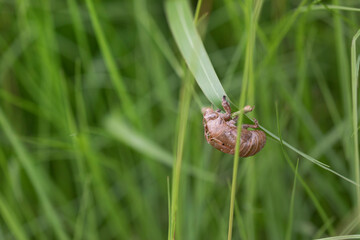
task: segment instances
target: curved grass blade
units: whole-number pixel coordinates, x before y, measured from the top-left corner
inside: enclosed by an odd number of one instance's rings
[[[356,182],[350,179],[331,169],[330,166],[327,165],[319,161],[312,157],[297,149],[288,143],[284,141],[282,141],[282,143],[283,145],[297,153],[306,159],[317,165],[322,168],[332,173],[349,182],[356,186],[360,187]],[[280,142],[280,138],[268,130],[263,127],[259,125],[260,130],[261,129],[274,139],[279,142]]]
[[[211,103],[220,108],[222,96],[226,95],[226,94],[220,82],[212,65],[195,26],[188,4],[184,1],[166,1],[166,12],[169,25],[175,40],[189,68],[203,92]]]
[[[330,237],[318,239],[316,240],[341,240],[356,239],[360,239],[360,235],[343,235],[345,236],[340,236]]]
[[[189,6],[185,1],[178,0],[172,1],[168,0],[166,3],[166,12],[171,31],[178,46],[189,68],[193,74],[198,84],[208,99],[216,106],[220,108],[222,96],[226,94],[217,76],[195,27]],[[357,186],[359,186],[354,180],[349,179],[333,170],[327,165],[321,162],[299,150],[283,140],[283,145],[292,150],[311,162],[332,173]],[[260,128],[277,141],[280,142],[280,138],[268,130],[260,126]]]
[[[309,10],[309,6],[310,8],[310,10],[338,10],[347,11],[360,12],[360,8],[349,7],[334,5],[329,5],[325,4],[321,5],[314,5],[310,4],[312,5],[308,6],[301,7],[300,11],[304,12]]]

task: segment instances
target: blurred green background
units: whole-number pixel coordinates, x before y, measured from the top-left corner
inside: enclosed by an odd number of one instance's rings
[[[46,0],[0,0],[0,239],[167,239],[169,219],[168,198],[179,135],[184,134],[178,210],[176,216],[176,240],[227,239],[233,157],[213,149],[204,138],[201,108],[211,105],[189,74],[169,29],[165,13],[165,2],[140,0],[127,1],[69,0],[64,1]],[[262,5],[254,45],[254,95],[245,102],[256,107],[249,117],[256,118],[263,127],[277,134],[280,126],[282,138],[303,152],[329,165],[336,171],[354,181],[357,177],[352,113],[350,52],[352,39],[360,26],[360,4],[358,0],[308,1],[266,0]],[[284,155],[278,142],[269,137],[265,148],[255,156],[240,160],[233,232],[233,239],[306,239],[359,233],[360,223],[355,186],[313,164],[290,150]],[[203,0],[197,26],[209,56],[227,94],[236,102],[240,96],[247,41],[248,17],[254,1],[233,0],[217,1]],[[188,116],[181,115],[182,93],[186,86],[191,86]],[[190,1],[194,13],[198,1]],[[298,163],[297,178],[293,168]],[[182,132],[180,122],[185,124]]]

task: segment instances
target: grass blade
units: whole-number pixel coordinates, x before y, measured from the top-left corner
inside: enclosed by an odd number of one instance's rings
[[[187,122],[189,113],[190,103],[192,93],[191,89],[193,84],[193,80],[190,74],[186,74],[181,90],[180,97],[180,101],[178,123],[178,134],[177,139],[176,154],[174,166],[172,173],[172,180],[171,205],[170,238],[175,239],[176,222],[176,218],[178,209],[178,203],[179,199],[178,198],[180,187],[180,180],[181,170],[183,158],[183,153],[185,136],[187,128]]]
[[[354,145],[354,156],[355,174],[356,182],[359,186],[360,184],[360,172],[359,174],[360,168],[359,146],[358,133],[358,99],[357,95],[358,83],[358,73],[356,57],[356,42],[358,38],[360,35],[360,29],[359,29],[352,39],[351,54],[351,76],[352,82],[351,86],[352,90],[352,117]],[[360,188],[357,188],[357,202],[358,210],[360,213]]]
[[[291,196],[290,207],[288,220],[288,224],[286,234],[286,238],[284,239],[291,240],[291,236],[293,224],[294,212],[294,203],[295,197],[296,185],[296,181],[298,173],[298,166],[299,160],[297,160],[297,163],[295,169],[295,175],[294,179],[292,192]]]
[[[334,5],[330,5],[324,4],[322,5],[310,5],[310,10],[330,10],[328,9],[334,10],[351,11],[356,12],[360,12],[360,8],[349,7]],[[307,11],[309,10],[309,6],[308,6],[301,7],[300,11]]]
[[[170,187],[170,180],[168,176],[167,179],[167,191],[168,195],[167,193],[168,201],[168,222],[171,223],[171,201],[170,190],[171,192]],[[172,239],[171,238],[171,224],[168,224],[168,240]]]
[[[197,31],[191,15],[190,8],[186,1],[176,0],[178,1],[166,1],[166,11],[169,25],[175,40],[189,68],[203,92],[211,103],[220,108],[222,96],[226,95],[226,94],[221,84],[211,63],[208,55],[204,47],[200,37]]]
[[[345,235],[343,236],[327,237],[328,238],[315,239],[318,240],[341,240],[356,239],[360,239],[360,235]]]
[[[245,17],[245,20],[248,26],[245,61],[243,76],[242,81],[242,85],[241,94],[239,100],[239,106],[244,106],[247,99],[253,102],[254,98],[254,68],[253,64],[254,60],[254,54],[256,34],[256,30],[258,19],[262,5],[263,1],[259,0],[260,1],[256,1],[254,8],[252,6],[251,1],[247,2],[248,8],[244,11],[248,13]],[[239,163],[239,159],[241,132],[240,126],[237,130],[237,139],[235,149],[233,170],[232,183],[231,193],[230,208],[229,219],[228,236],[228,240],[232,240],[232,231],[234,211],[237,176],[238,167]],[[249,233],[249,238],[255,238],[255,232],[256,232],[252,226],[254,226],[253,222],[253,218],[252,214],[249,214],[248,223],[249,221],[248,227],[250,228]],[[238,126],[242,125],[243,118],[243,114],[240,114],[238,121]],[[253,200],[253,195],[249,194],[248,203],[251,207]],[[254,176],[250,170],[250,178]],[[253,182],[252,180],[249,182]]]

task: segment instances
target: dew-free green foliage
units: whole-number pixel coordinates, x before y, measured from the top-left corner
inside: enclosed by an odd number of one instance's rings
[[[56,1],[3,0],[0,4],[0,239],[174,239],[228,239],[231,211],[233,215],[231,239],[359,239],[360,226],[359,209],[359,148],[357,140],[359,128],[359,102],[358,93],[360,5],[358,0],[306,1],[261,1],[257,0],[189,1],[186,15],[192,18],[179,25],[172,25],[182,13],[172,14],[168,2],[143,0],[123,1],[68,0]],[[247,115],[256,118],[269,135],[265,148],[254,157],[239,159],[233,184],[234,157],[217,151],[207,144],[203,134],[201,107],[219,104],[223,91],[228,95],[236,111],[240,109],[240,97],[248,105],[255,105],[255,111]],[[187,39],[196,39],[195,50],[202,53],[197,60],[189,64],[183,52],[188,50],[191,58],[192,50],[188,48],[183,33],[190,33]],[[230,211],[231,197],[234,208]]]

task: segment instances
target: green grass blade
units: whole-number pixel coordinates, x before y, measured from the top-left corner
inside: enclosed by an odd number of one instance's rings
[[[360,35],[360,28],[352,39],[351,52],[351,76],[352,82],[351,80],[352,98],[352,118],[354,146],[354,160],[356,184],[360,185],[360,163],[359,150],[358,127],[358,85],[359,87],[358,73],[356,57],[356,44],[357,40]],[[360,188],[357,188],[357,206],[360,214]]]
[[[167,179],[167,190],[168,206],[168,224],[169,222],[168,227],[168,240],[172,239],[171,238],[171,223],[170,225],[171,221],[171,197],[170,180],[168,176]]]
[[[348,225],[338,234],[342,235],[346,235],[351,234],[358,225],[360,223],[360,219],[357,215],[353,217],[352,221],[348,223]]]
[[[351,102],[350,81],[342,81],[339,79],[350,79],[349,62],[348,48],[348,44],[347,40],[345,36],[346,31],[344,30],[345,25],[342,20],[344,20],[338,10],[332,10],[333,14],[334,32],[334,36],[336,47],[337,65],[338,77],[339,81],[338,85],[341,91],[342,105],[342,113],[345,118],[349,118],[347,124],[352,125],[350,120],[351,116]],[[352,151],[350,139],[344,139],[343,144],[345,152],[345,156],[350,159],[351,157],[351,151]],[[337,4],[340,2],[337,0],[332,0],[333,3]],[[346,128],[347,132],[344,134],[350,134],[350,130]]]
[[[221,84],[211,63],[208,55],[204,47],[200,37],[197,31],[188,5],[186,1],[176,0],[174,1],[166,1],[166,12],[171,31],[178,46],[189,68],[203,92],[211,103],[220,108],[222,96],[226,95],[226,94]]]
[[[295,174],[292,191],[291,197],[289,214],[286,235],[285,239],[287,240],[291,240],[291,235],[293,226],[294,210],[295,193],[296,189],[296,181],[298,173],[298,168],[299,160],[297,160],[297,163],[295,169]]]
[[[244,106],[247,99],[251,102],[255,101],[254,100],[254,65],[253,67],[254,59],[254,52],[256,36],[256,31],[257,23],[263,1],[260,0],[255,3],[254,10],[250,0],[246,3],[247,7],[244,12],[247,13],[245,17],[245,21],[247,26],[247,38],[245,60],[243,76],[242,81],[242,85],[241,94],[239,98],[239,106]],[[237,139],[235,149],[232,182],[230,205],[229,219],[228,232],[228,240],[232,239],[233,218],[234,214],[235,197],[237,181],[237,174],[239,162],[239,158],[241,133],[241,128],[239,127],[237,130]],[[249,238],[255,238],[255,235],[253,215],[250,213],[248,217]],[[248,205],[252,206],[253,202],[253,192],[249,192]],[[240,114],[237,125],[241,126],[243,121],[243,114]],[[253,177],[253,168],[251,168],[249,175],[250,178]],[[254,189],[254,185],[252,185],[249,189]],[[250,186],[253,182],[251,180]],[[253,163],[251,166],[253,167]]]
[[[348,7],[336,5],[328,5],[322,4],[324,5],[315,5],[305,6],[301,8],[301,11],[309,11],[309,6],[310,8],[310,10],[327,10],[329,9],[334,10],[351,11],[356,12],[360,12],[360,8]]]
[[[318,239],[315,240],[341,240],[356,239],[360,239],[360,235],[346,235],[342,236],[338,236],[324,238]]]
[[[178,134],[177,139],[176,154],[174,166],[172,174],[171,210],[171,220],[170,225],[171,223],[170,232],[171,232],[170,237],[175,239],[176,225],[176,218],[179,207],[179,201],[180,179],[183,157],[184,143],[187,126],[190,104],[192,93],[191,89],[194,82],[190,74],[186,74],[181,90],[180,97],[180,101],[178,123]]]

